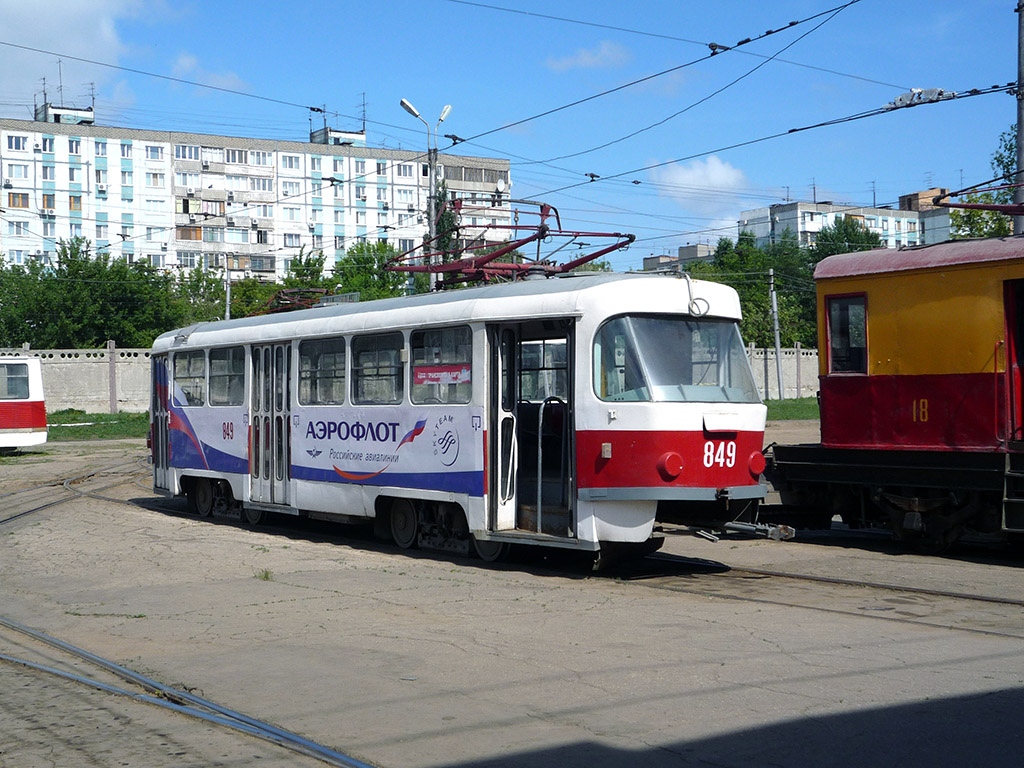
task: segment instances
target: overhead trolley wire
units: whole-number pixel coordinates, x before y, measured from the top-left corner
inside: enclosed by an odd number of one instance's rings
[[[861,1],[859,0],[849,0],[843,4],[798,21],[791,22],[780,30],[769,30],[759,35],[741,40],[733,46],[727,46],[710,43],[711,53],[699,58],[620,85],[536,114],[474,135],[463,141],[472,141],[494,133],[509,129],[606,96],[683,69],[714,57],[720,51],[732,50],[801,24],[825,14],[836,12]],[[453,141],[452,146],[464,140]]]

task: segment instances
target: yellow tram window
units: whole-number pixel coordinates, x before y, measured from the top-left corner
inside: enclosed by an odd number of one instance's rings
[[[854,296],[830,297],[826,298],[830,373],[867,373],[866,330],[866,296]]]

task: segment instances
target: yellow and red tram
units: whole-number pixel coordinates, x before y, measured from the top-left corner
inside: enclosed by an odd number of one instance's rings
[[[904,250],[883,249],[831,256],[816,267],[820,380],[821,444],[773,447],[768,475],[788,506],[825,510],[819,522],[826,523],[837,512],[852,525],[887,525],[897,536],[935,548],[943,548],[965,532],[995,536],[1024,532],[1024,400],[1021,381],[1024,364],[1024,238],[955,241]]]

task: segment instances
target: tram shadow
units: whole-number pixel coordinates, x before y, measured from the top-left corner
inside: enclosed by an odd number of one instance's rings
[[[645,750],[630,750],[588,741],[446,765],[451,768],[589,768],[596,765],[605,768],[679,768],[683,766],[716,766],[720,768],[803,768],[826,765],[831,768],[896,767],[960,768],[971,765],[1001,768],[1020,765],[1024,747],[1024,729],[1019,728],[1019,713],[1024,705],[1024,690],[1018,688],[875,708],[853,712],[809,716],[705,738],[657,745]],[[685,721],[685,711],[676,714]]]
[[[946,561],[956,561],[987,565],[999,565],[1015,567],[1024,567],[1024,539],[1018,538],[1007,541],[984,540],[967,535],[951,544],[949,548],[939,553],[923,551],[912,544],[896,540],[891,531],[879,528],[851,528],[835,519],[829,529],[797,529],[795,541],[827,548],[864,551],[897,557],[937,558]]]
[[[594,554],[555,548],[519,545],[512,546],[507,557],[498,562],[486,562],[470,554],[423,548],[402,549],[388,539],[375,534],[372,520],[365,523],[341,523],[283,514],[269,514],[256,530],[260,533],[283,537],[293,541],[344,546],[357,550],[421,560],[430,560],[490,570],[518,571],[541,576],[558,576],[577,579],[592,576],[595,568]],[[131,498],[128,503],[150,511],[183,519],[200,520],[206,524],[234,527],[246,531],[254,530],[245,524],[237,512],[215,513],[208,518],[197,518],[182,498],[171,499],[154,496]]]

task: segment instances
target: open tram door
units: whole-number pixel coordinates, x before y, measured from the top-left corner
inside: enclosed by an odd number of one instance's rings
[[[170,491],[169,450],[169,410],[168,406],[169,390],[169,379],[168,358],[166,354],[152,356],[151,361],[150,447],[153,467],[154,490]]]
[[[1012,280],[1004,283],[1004,297],[1007,341],[1005,350],[1006,380],[1006,401],[1005,422],[1001,423],[998,411],[1000,404],[997,400],[997,438],[1020,445],[1024,440],[1024,395],[1022,395],[1022,376],[1024,376],[1024,280]],[[998,346],[996,350],[995,370],[998,372],[1001,363]]]
[[[572,394],[573,327],[571,321],[558,319],[489,326],[488,331],[490,353],[489,434],[488,454],[490,458],[488,529],[492,532],[512,531],[560,537],[577,537],[574,497],[574,440]]]
[[[250,455],[251,501],[260,504],[288,505],[289,499],[291,445],[290,406],[290,375],[292,352],[290,344],[254,345],[251,350],[250,437]]]

